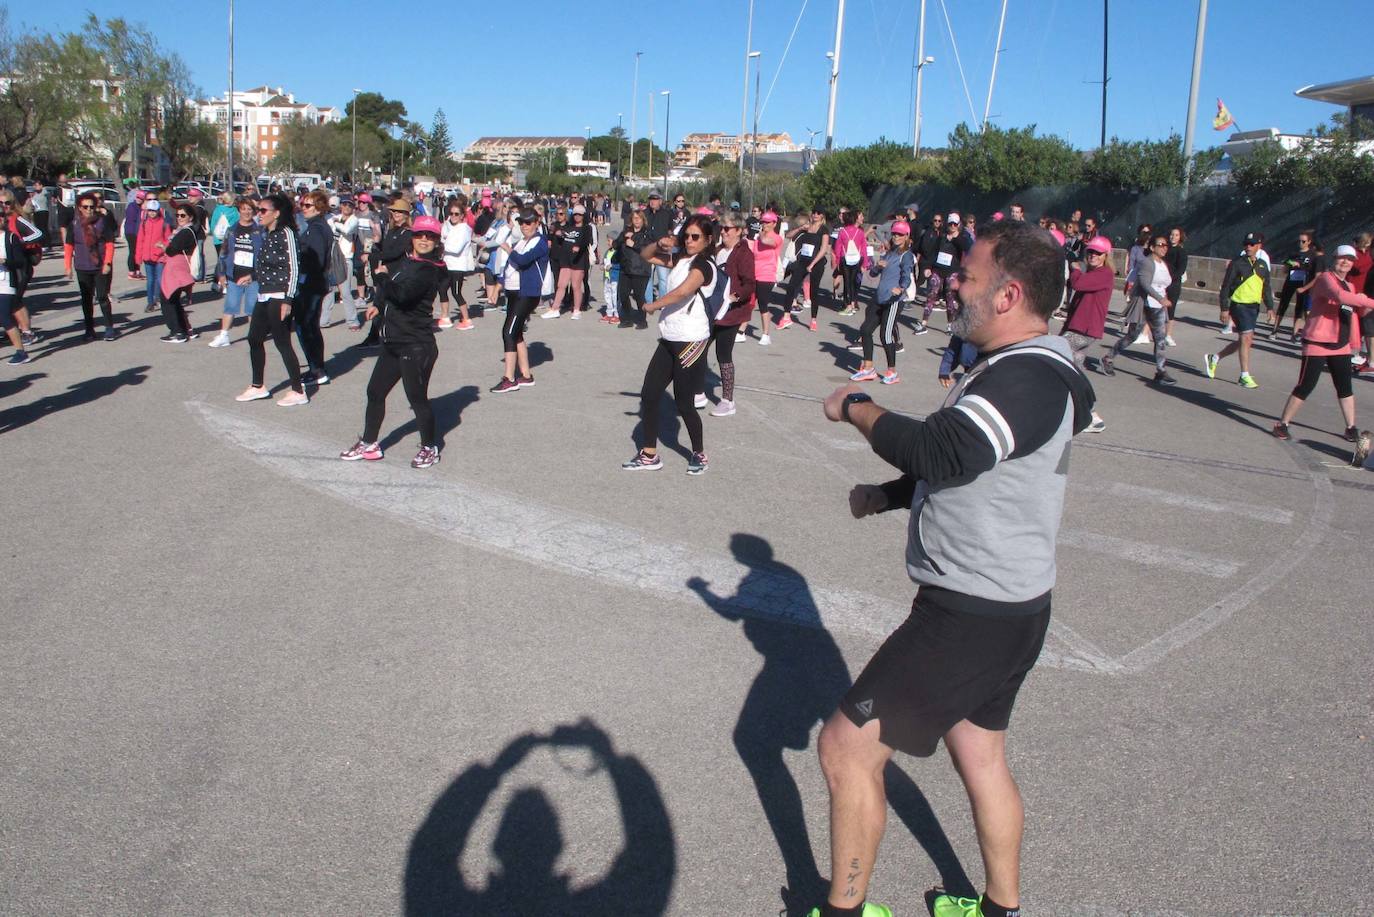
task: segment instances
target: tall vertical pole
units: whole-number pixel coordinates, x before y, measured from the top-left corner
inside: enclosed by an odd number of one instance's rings
[[[671,90],[665,90],[660,93],[666,97],[665,112],[665,131],[664,136],[665,144],[664,155],[663,195],[666,199],[668,191],[668,179],[671,161],[670,144],[671,95]]]
[[[1103,58],[1100,148],[1105,148],[1106,140],[1106,128],[1108,96],[1108,26],[1109,0],[1103,0]]]
[[[350,119],[352,130],[351,153],[350,180],[350,185],[356,187],[357,183],[356,150],[357,104],[359,89],[353,88],[353,103],[351,109]]]
[[[232,195],[235,189],[233,177],[234,173],[234,5],[233,0],[229,0],[228,9],[228,92],[227,99],[228,121],[227,165],[226,191]]]
[[[653,142],[655,135],[654,124],[654,94],[651,90],[648,95],[648,121],[649,125],[648,138],[649,142],[647,162],[646,178],[652,181],[652,171],[654,163],[653,158]]]
[[[839,73],[845,6],[845,0],[838,0],[835,37],[831,63],[825,149],[829,153],[833,148],[835,113],[836,109],[837,87]]]
[[[636,131],[637,99],[637,87],[640,59],[643,52],[638,50],[635,54],[635,62],[632,95],[632,125],[630,135],[630,153],[629,176],[632,181],[634,177],[635,143],[637,138]]]
[[[918,62],[917,67],[914,111],[913,158],[919,158],[920,150],[922,107],[922,80],[925,63],[924,42],[925,31],[924,27],[926,0],[920,0],[918,23]]]
[[[761,71],[761,62],[755,69],[756,80],[755,85],[754,106],[753,127],[751,149],[750,184],[749,188],[748,207],[751,211],[754,204],[754,193],[756,177],[756,167],[758,136],[759,101],[760,93]]]
[[[982,130],[985,131],[989,120],[990,109],[995,83],[998,62],[1000,55],[1007,8],[1007,0],[1003,0],[1002,4],[998,30],[991,71],[988,94],[986,100],[982,126]]]
[[[737,146],[738,171],[739,183],[743,183],[743,139],[745,134],[748,102],[748,78],[751,58],[752,44],[752,24],[754,8],[754,0],[749,0],[747,29],[743,79],[743,93],[741,113],[741,129],[739,134]]]
[[[1202,63],[1207,11],[1207,0],[1200,0],[1196,32],[1190,91],[1187,112],[1183,152],[1185,163],[1185,171],[1183,188],[1185,196],[1189,189],[1193,167],[1194,126],[1196,119],[1201,67]]]

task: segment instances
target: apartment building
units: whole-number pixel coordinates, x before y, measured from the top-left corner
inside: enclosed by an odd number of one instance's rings
[[[744,135],[742,143],[739,135],[716,132],[690,133],[684,136],[674,152],[674,163],[680,166],[698,166],[703,158],[710,153],[715,153],[732,162],[737,161],[743,146],[746,157],[753,145],[754,137],[750,134]],[[757,136],[757,149],[759,154],[771,153],[798,152],[804,148],[794,143],[787,132],[767,133],[760,132]]]
[[[342,112],[333,106],[320,106],[306,102],[300,102],[283,88],[264,86],[233,92],[235,149],[245,162],[267,163],[276,154],[281,138],[281,130],[284,125],[297,120],[319,124],[341,121]],[[229,119],[227,99],[221,98],[197,102],[199,120],[215,123],[226,133]]]

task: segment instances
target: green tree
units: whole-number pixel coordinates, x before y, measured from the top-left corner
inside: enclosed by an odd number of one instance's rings
[[[309,123],[296,119],[282,125],[278,148],[267,167],[274,172],[310,172],[325,175],[337,175],[348,171],[351,159],[351,138],[331,124]]]
[[[360,127],[365,124],[380,128],[404,125],[407,114],[406,106],[400,101],[387,99],[378,92],[363,92],[357,94],[355,98],[346,103],[345,110],[346,117],[352,118],[356,107]]]
[[[1124,141],[1114,137],[1102,148],[1088,155],[1082,165],[1082,182],[1114,191],[1146,192],[1159,188],[1181,186],[1184,177],[1185,161],[1182,150],[1182,138],[1176,133],[1163,140],[1155,141]]]
[[[980,132],[961,122],[949,136],[949,143],[942,170],[946,182],[953,185],[970,187],[983,192],[1009,192],[1034,186],[1071,184],[1078,180],[1081,170],[1081,156],[1063,140],[1053,135],[1036,136],[1035,125],[1007,129],[991,126]]]
[[[194,103],[199,91],[192,81],[186,63],[176,56],[168,61],[167,85],[157,99],[160,126],[158,134],[159,144],[170,161],[173,181],[179,181],[198,171],[211,171],[210,166],[224,162],[225,154],[221,133],[215,125],[200,120]]]
[[[0,7],[0,72],[9,76],[0,87],[0,161],[10,168],[22,168],[39,162],[72,158],[73,148],[67,126],[75,122],[92,90],[84,70],[86,58],[82,48],[69,35],[58,38],[33,32],[18,34],[11,32],[7,7]]]
[[[1242,191],[1276,196],[1302,190],[1321,188],[1338,189],[1347,195],[1374,194],[1374,155],[1364,152],[1357,137],[1368,134],[1369,127],[1362,123],[1351,126],[1343,113],[1313,131],[1294,149],[1285,149],[1275,142],[1261,144],[1248,154],[1233,159],[1232,180]]]
[[[452,140],[447,119],[443,109],[439,107],[436,111],[428,136],[428,144],[429,154],[432,160],[448,160],[452,152]]]
[[[628,157],[628,145],[611,134],[594,136],[584,147],[584,158],[589,160],[616,163],[618,158]]]
[[[698,164],[700,168],[704,169],[712,165],[726,161],[725,157],[721,154],[716,152],[712,152],[704,155],[701,159]]]
[[[907,145],[882,139],[867,146],[842,149],[821,157],[812,171],[806,175],[803,183],[807,205],[833,211],[842,206],[863,206],[880,186],[902,183],[912,161]]]

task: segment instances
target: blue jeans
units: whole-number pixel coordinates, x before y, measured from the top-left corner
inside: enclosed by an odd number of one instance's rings
[[[223,314],[231,316],[251,315],[256,304],[259,291],[259,286],[257,282],[253,282],[246,285],[239,285],[226,278],[226,284],[223,308]]]
[[[950,377],[956,364],[966,370],[972,367],[977,360],[978,351],[975,345],[964,341],[951,333],[948,345],[943,352],[938,374],[940,378]]]
[[[652,268],[650,284],[646,293],[646,302],[651,302],[666,295],[669,269],[655,264]]]
[[[163,266],[163,262],[144,262],[143,267],[146,279],[146,291],[147,305],[151,308],[157,306],[160,300],[160,282]]]

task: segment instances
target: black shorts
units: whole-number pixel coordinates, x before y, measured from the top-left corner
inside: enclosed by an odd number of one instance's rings
[[[1229,313],[1237,333],[1254,332],[1258,322],[1259,304],[1244,304],[1232,302],[1229,308]]]
[[[1374,312],[1365,312],[1360,316],[1359,323],[1360,333],[1362,337],[1374,337]]]
[[[872,719],[880,720],[880,739],[885,745],[918,757],[933,755],[942,736],[963,719],[989,730],[1006,730],[1018,690],[1040,655],[1050,618],[1050,600],[1046,595],[1044,608],[1032,614],[982,615],[945,608],[939,601],[940,590],[923,588],[916,598],[909,618],[887,638],[842,700],[839,709],[860,728]]]

